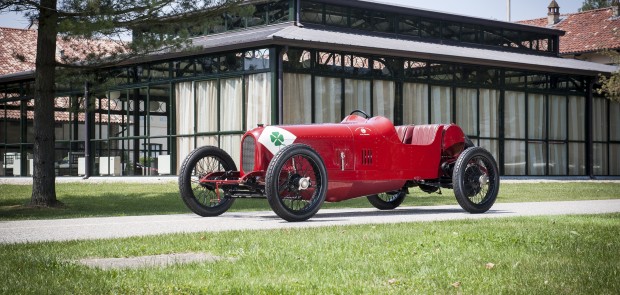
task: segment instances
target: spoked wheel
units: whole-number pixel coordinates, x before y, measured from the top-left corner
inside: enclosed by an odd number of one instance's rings
[[[193,212],[204,217],[220,215],[229,209],[235,200],[226,195],[226,191],[210,183],[200,183],[200,179],[214,172],[236,171],[237,169],[235,164],[231,157],[224,151],[214,146],[206,146],[194,150],[185,159],[181,167],[179,179],[179,188],[182,199],[188,208]],[[211,180],[218,179],[215,175]]]
[[[463,151],[457,160],[453,173],[453,187],[456,198],[460,206],[465,210],[471,213],[483,213],[489,210],[494,203],[498,194],[499,188],[499,177],[497,165],[494,159],[490,153],[481,147],[472,147]]]
[[[368,201],[376,208],[380,210],[391,210],[396,208],[401,205],[404,200],[406,196],[406,191],[401,190],[399,191],[395,191],[372,195],[367,196]]]
[[[280,217],[288,221],[303,221],[312,217],[319,210],[325,199],[327,190],[327,174],[323,160],[313,149],[306,145],[300,144],[293,144],[285,147],[277,153],[270,163],[267,170],[265,188],[268,201],[274,212]]]

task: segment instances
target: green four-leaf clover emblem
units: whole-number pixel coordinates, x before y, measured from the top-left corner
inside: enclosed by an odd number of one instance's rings
[[[284,136],[278,132],[273,132],[270,136],[271,141],[276,147],[280,146],[284,144]]]

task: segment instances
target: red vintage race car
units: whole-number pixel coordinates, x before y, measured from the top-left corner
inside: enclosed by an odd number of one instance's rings
[[[483,213],[490,209],[496,199],[499,188],[499,175],[496,161],[489,152],[480,147],[474,147],[459,126],[452,124],[394,126],[389,119],[379,116],[370,118],[365,112],[356,109],[340,123],[278,126],[261,126],[245,133],[241,143],[241,169],[237,169],[236,164],[226,152],[214,146],[206,146],[195,149],[187,157],[181,166],[179,178],[180,194],[185,204],[195,213],[201,216],[217,216],[227,211],[235,199],[251,197],[266,198],[275,214],[288,221],[304,221],[315,215],[325,201],[334,202],[365,196],[374,207],[383,210],[394,209],[402,203],[410,187],[419,187],[422,191],[430,193],[443,188],[453,189],[457,200],[461,207],[470,213]]]

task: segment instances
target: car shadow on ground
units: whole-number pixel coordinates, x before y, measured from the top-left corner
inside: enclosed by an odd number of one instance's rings
[[[364,211],[352,211],[354,210],[342,212],[323,212],[319,211],[315,216],[304,222],[328,222],[337,221],[349,218],[364,218],[393,216],[394,217],[400,216],[419,215],[452,214],[473,215],[478,215],[476,214],[471,214],[459,208],[448,208],[444,209],[434,208],[398,208],[400,209],[388,210]],[[494,210],[492,209],[482,214],[509,214],[514,212],[502,210]],[[270,219],[279,219],[280,217],[272,215],[263,215],[259,218]]]

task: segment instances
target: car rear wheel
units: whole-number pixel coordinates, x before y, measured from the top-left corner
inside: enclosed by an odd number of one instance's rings
[[[232,158],[225,151],[213,146],[205,146],[194,150],[187,156],[182,165],[180,170],[178,183],[182,200],[191,211],[203,217],[214,216],[220,215],[228,210],[234,202],[234,199],[226,195],[226,191],[220,188],[216,188],[213,184],[199,182],[202,178],[214,172],[238,171]],[[215,175],[212,179],[218,179]]]
[[[327,190],[327,172],[323,161],[319,155],[311,147],[301,144],[293,144],[285,147],[277,153],[271,161],[267,169],[265,189],[267,198],[270,205],[274,212],[280,217],[288,221],[304,221],[315,215],[322,205],[325,199]]]
[[[497,197],[499,189],[499,177],[497,165],[492,155],[487,151],[480,147],[472,147],[463,151],[459,156],[455,165],[453,173],[453,183],[454,193],[459,204],[463,209],[471,213],[483,213],[489,210],[494,203]]]
[[[395,191],[372,195],[367,196],[368,201],[376,208],[380,210],[391,210],[396,208],[401,205],[404,200],[406,196],[406,192],[402,190],[398,191]]]

